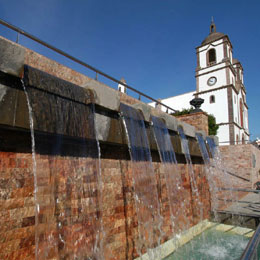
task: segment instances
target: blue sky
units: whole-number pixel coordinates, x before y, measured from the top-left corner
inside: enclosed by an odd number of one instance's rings
[[[196,86],[195,78],[196,56],[195,47],[199,46],[203,39],[208,35],[211,18],[213,15],[217,31],[228,34],[233,46],[233,55],[242,63],[244,70],[244,81],[247,92],[247,103],[249,107],[249,119],[251,136],[252,140],[260,136],[260,122],[259,118],[260,88],[259,84],[260,66],[260,56],[258,51],[260,44],[260,1],[256,0],[240,1],[233,1],[175,0],[48,0],[41,1],[33,0],[1,0],[0,5],[0,18],[13,24],[93,66],[118,79],[124,77],[129,85],[155,98],[164,98],[195,90]],[[19,40],[21,44],[90,76],[94,78],[94,74],[74,63],[21,36]],[[0,35],[12,40],[16,41],[16,34],[0,25]],[[113,87],[117,86],[113,83],[109,83]]]

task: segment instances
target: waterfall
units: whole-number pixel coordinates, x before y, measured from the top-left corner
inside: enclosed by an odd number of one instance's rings
[[[103,241],[104,235],[102,223],[102,215],[101,190],[102,182],[100,168],[100,150],[95,131],[95,120],[94,105],[88,105],[60,95],[51,94],[40,87],[44,85],[58,89],[63,87],[61,82],[55,78],[32,69],[25,74],[25,79],[22,83],[28,106],[32,145],[32,151],[34,182],[34,196],[36,208],[35,215],[35,241],[36,245],[35,254],[36,259],[48,259],[52,258],[67,259],[104,259],[103,252]],[[39,80],[39,89],[29,85]],[[45,130],[45,133],[39,131],[38,129]]]
[[[236,212],[238,208],[238,201],[239,193],[232,189],[236,187],[241,187],[241,183],[243,186],[243,183],[240,178],[236,174],[228,172],[225,168],[220,152],[217,146],[212,138],[208,137],[206,139],[212,158],[210,161],[210,166],[211,172],[213,177],[215,186],[215,192],[217,191],[216,199],[218,202],[216,206],[218,211],[225,210],[230,207],[232,208],[231,212]]]
[[[39,244],[39,209],[38,192],[37,176],[36,173],[37,165],[36,161],[35,142],[34,130],[33,115],[32,108],[30,103],[28,93],[25,86],[23,79],[21,79],[22,86],[24,91],[27,103],[28,110],[29,116],[29,120],[31,136],[32,154],[32,164],[33,168],[32,168],[34,179],[34,192],[35,212],[35,256],[37,260],[38,258]]]
[[[129,150],[132,162],[131,166],[133,177],[134,195],[135,207],[138,223],[138,235],[137,250],[140,257],[146,250],[149,256],[149,259],[160,259],[160,254],[159,249],[155,249],[161,244],[162,230],[161,231],[162,217],[160,214],[160,209],[158,195],[156,178],[153,167],[150,149],[145,126],[143,119],[138,111],[126,105],[122,104],[120,106],[120,110],[123,115],[123,121],[127,135]]]
[[[203,218],[203,206],[201,202],[199,193],[197,183],[194,172],[191,158],[188,143],[188,141],[182,127],[179,126],[178,129],[179,135],[180,135],[183,153],[184,153],[188,168],[190,179],[192,194],[193,195],[195,204],[191,206],[193,207],[193,213],[194,215],[199,217],[199,221],[201,221]],[[199,210],[199,214],[198,212]]]
[[[178,234],[189,227],[189,222],[188,224],[186,219],[182,216],[187,216],[186,208],[185,203],[189,202],[185,199],[186,192],[182,185],[182,179],[177,167],[177,162],[175,154],[170,137],[169,132],[164,122],[160,119],[156,117],[151,116],[153,126],[153,130],[163,168],[163,173],[166,185],[168,198],[170,203],[171,223],[175,234]],[[178,229],[176,229],[176,223],[178,223]]]
[[[216,181],[217,175],[216,177],[216,172],[212,166],[208,151],[206,145],[206,144],[202,135],[197,133],[196,136],[199,145],[200,151],[204,161],[206,173],[206,175],[209,185],[211,197],[211,209],[214,215],[214,218],[216,222],[218,219],[217,214],[218,204],[219,206],[218,195],[219,191],[218,186]],[[210,138],[210,144],[211,154],[215,155],[215,143]]]

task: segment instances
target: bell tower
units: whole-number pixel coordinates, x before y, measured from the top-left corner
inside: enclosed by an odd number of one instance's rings
[[[232,45],[227,35],[216,31],[216,26],[213,20],[210,25],[210,32],[208,36],[203,40],[200,46],[196,48],[197,56],[196,81],[196,86],[197,92],[205,91],[210,90],[231,84],[232,72],[232,68],[227,66],[232,65]]]
[[[214,115],[219,126],[218,135],[220,144],[236,144],[249,139],[247,108],[245,100],[245,89],[243,84],[241,81],[243,77],[243,72],[242,65],[237,60],[233,58],[233,48],[228,36],[220,32],[217,32],[215,23],[212,18],[209,30],[209,34],[196,49],[197,63],[195,78],[196,78],[196,95],[205,100],[202,108],[208,113]]]

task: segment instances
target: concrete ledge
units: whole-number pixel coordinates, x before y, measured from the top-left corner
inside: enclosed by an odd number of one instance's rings
[[[150,121],[150,117],[151,115],[164,119],[166,125],[168,129],[178,132],[177,131],[178,126],[182,126],[184,131],[185,135],[192,137],[195,137],[195,127],[188,124],[177,119],[173,116],[161,111],[154,108],[147,104],[137,103],[139,104],[134,104],[133,107],[142,111],[143,114],[146,121]]]
[[[182,127],[184,132],[186,136],[195,137],[195,127],[188,124],[180,120],[176,121],[178,122],[178,126],[181,126]]]
[[[95,103],[95,99],[96,95],[95,91],[89,89],[85,89],[72,83],[56,77],[47,73],[31,67],[27,65],[24,68],[24,79],[25,85],[31,86],[36,88],[47,92],[52,95],[56,95],[63,98],[86,104]]]
[[[195,134],[198,134],[202,136],[205,141],[207,135],[206,134],[204,131],[198,130],[200,131],[196,131]]]
[[[94,98],[95,98],[95,104],[105,107],[112,110],[119,111],[120,99],[118,92],[119,91],[113,90],[115,89],[110,88],[104,84],[93,79],[92,79],[84,85],[82,86],[87,89],[94,90],[96,94]]]
[[[2,71],[18,77],[22,74],[24,64],[25,54],[25,48],[15,43],[4,38],[0,37],[0,55],[1,59],[0,64],[0,70]]]

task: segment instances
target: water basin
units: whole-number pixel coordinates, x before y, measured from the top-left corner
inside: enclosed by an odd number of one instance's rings
[[[250,231],[246,232],[242,235],[234,232],[232,232],[232,228],[228,230],[218,230],[218,227],[214,227],[208,229],[199,235],[194,238],[190,241],[165,258],[165,260],[175,260],[179,259],[196,260],[225,260],[240,259],[240,258],[248,243],[250,239],[249,235]]]

